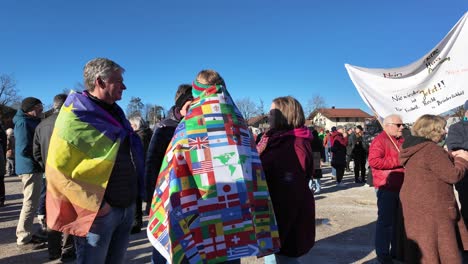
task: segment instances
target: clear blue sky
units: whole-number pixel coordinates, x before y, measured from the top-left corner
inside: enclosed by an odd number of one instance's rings
[[[144,103],[158,104],[167,107],[172,106],[175,90],[180,83],[191,82],[200,69],[211,68],[219,71],[226,81],[228,89],[235,100],[247,97],[257,103],[261,97],[267,107],[276,96],[293,95],[304,104],[315,95],[322,95],[328,107],[368,109],[350,80],[344,67],[344,63],[366,67],[386,68],[403,66],[420,58],[437,44],[468,9],[468,0],[384,1],[367,0],[345,1],[286,1],[246,0],[228,1],[224,0],[174,1],[91,1],[87,0],[73,1],[53,0],[35,1],[1,0],[0,5],[0,73],[14,74],[21,97],[33,96],[39,98],[46,104],[50,104],[54,95],[82,81],[82,70],[85,63],[95,57],[108,57],[127,69],[124,78],[128,89],[119,103],[125,110],[131,97],[141,97]]]

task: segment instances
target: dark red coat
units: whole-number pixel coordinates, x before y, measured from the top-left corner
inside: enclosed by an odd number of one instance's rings
[[[273,205],[278,226],[281,243],[281,251],[278,253],[284,255],[291,257],[297,257],[305,254],[313,247],[315,240],[315,206],[313,194],[309,188],[308,183],[314,171],[313,164],[312,151],[310,141],[310,131],[307,137],[307,132],[303,130],[301,133],[279,132],[272,135],[267,132],[268,141],[266,147],[260,155]]]

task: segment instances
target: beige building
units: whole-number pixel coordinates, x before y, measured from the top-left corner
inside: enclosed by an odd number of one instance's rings
[[[327,129],[329,129],[334,126],[342,125],[347,127],[360,125],[364,127],[365,125],[365,120],[374,117],[360,109],[350,108],[337,108],[333,107],[331,108],[320,108],[311,113],[307,118],[306,125],[311,126],[321,127]]]

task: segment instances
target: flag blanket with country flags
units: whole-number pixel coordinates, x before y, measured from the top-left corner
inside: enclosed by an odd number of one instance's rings
[[[125,138],[129,136],[132,152],[131,154],[139,176],[143,177],[143,152],[141,142],[132,129],[122,110],[115,104],[115,109],[123,123],[118,121],[106,111],[90,99],[87,92],[79,93],[72,92],[67,98],[57,118],[51,139],[46,164],[47,192],[46,196],[47,224],[49,228],[77,236],[86,236],[102,204],[104,195],[116,158],[120,144]],[[141,177],[139,182],[143,182]]]
[[[147,232],[152,245],[171,263],[217,263],[249,256],[262,256],[278,251],[280,246],[278,231],[265,177],[255,145],[245,121],[224,86],[220,85],[207,86],[194,82],[193,91],[195,99],[186,116],[177,127],[173,138],[167,150],[158,178],[152,202]]]

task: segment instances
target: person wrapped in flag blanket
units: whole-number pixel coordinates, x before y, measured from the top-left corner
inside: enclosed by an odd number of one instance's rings
[[[241,258],[251,256],[262,256],[274,253],[280,249],[278,230],[268,189],[259,157],[245,121],[228,92],[221,76],[214,70],[203,70],[198,75],[192,86],[194,100],[187,114],[180,122],[168,147],[157,181],[151,206],[147,233],[152,244],[166,259],[169,263],[240,263]]]
[[[88,62],[84,69],[84,80],[87,90],[81,93],[71,92],[60,111],[52,134],[46,164],[46,173],[48,182],[46,199],[47,215],[47,225],[51,229],[75,235],[77,263],[123,263],[128,244],[131,229],[135,213],[135,204],[136,196],[143,193],[143,151],[140,138],[133,130],[122,109],[115,102],[121,99],[125,87],[122,76],[124,69],[116,63],[106,58],[97,58]]]

